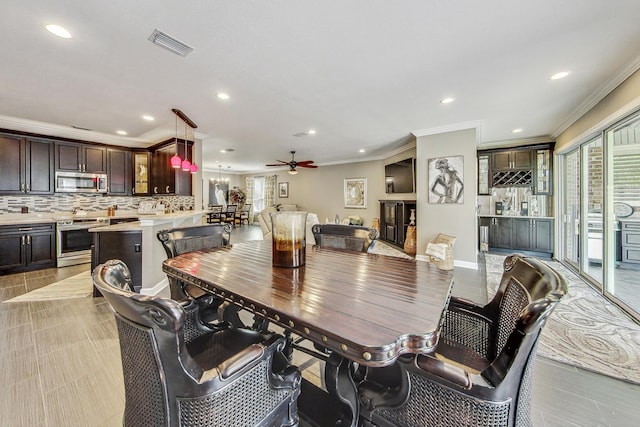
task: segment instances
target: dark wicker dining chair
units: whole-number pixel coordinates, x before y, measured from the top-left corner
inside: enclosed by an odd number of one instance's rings
[[[156,236],[162,244],[168,258],[171,258],[188,252],[219,247],[228,245],[230,241],[230,234],[232,227],[230,224],[200,224],[196,225],[180,227],[159,231]],[[171,294],[171,298],[176,300],[181,301],[191,298],[198,298],[204,296],[205,292],[198,288],[186,285],[184,282],[169,277],[169,282]]]
[[[401,356],[395,364],[386,368],[369,368],[358,389],[362,425],[368,426],[532,426],[530,409],[532,376],[538,338],[545,321],[567,290],[566,281],[551,268],[537,259],[520,255],[511,255],[504,260],[504,272],[498,289],[492,300],[486,306],[479,306],[471,302],[453,297],[445,314],[438,344],[433,355]]]
[[[315,224],[312,228],[312,232],[316,241],[316,245],[362,252],[367,252],[372,249],[378,237],[378,230],[362,226],[334,224]]]
[[[297,401],[300,392],[301,376],[297,368],[288,364],[281,352],[285,344],[284,338],[275,334],[267,336],[251,330],[232,328],[212,330],[194,320],[198,316],[187,316],[183,305],[171,299],[137,294],[129,290],[130,274],[126,265],[120,260],[110,260],[93,270],[93,281],[114,310],[118,330],[126,396],[123,426],[293,426],[298,424]]]

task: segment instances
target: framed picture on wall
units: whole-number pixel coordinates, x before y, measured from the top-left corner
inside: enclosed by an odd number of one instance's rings
[[[345,208],[367,208],[367,178],[349,178],[344,180],[344,200]]]
[[[428,180],[429,184],[428,197],[429,203],[452,204],[459,204],[463,203],[463,194],[464,182],[463,178],[464,164],[464,156],[453,156],[428,159]]]
[[[288,198],[289,192],[289,186],[288,182],[280,182],[279,185],[278,197],[281,198]]]

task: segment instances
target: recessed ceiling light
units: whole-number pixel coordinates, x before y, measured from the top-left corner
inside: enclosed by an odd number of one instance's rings
[[[365,151],[365,149],[360,149],[359,151],[360,153],[364,153]]]
[[[46,25],[46,29],[53,34],[62,38],[71,38],[71,34],[64,28],[60,26],[52,24]]]
[[[561,72],[559,72],[553,75],[548,79],[552,80],[556,80],[561,79],[568,76],[570,72],[564,71]]]
[[[447,104],[452,102],[456,99],[452,97],[445,97],[447,98],[443,98],[440,102],[443,104]]]
[[[156,119],[153,116],[149,115],[143,115],[142,118],[147,121],[153,121]]]
[[[117,130],[116,133],[120,135],[127,135],[127,132],[123,130]]]
[[[311,129],[311,130],[308,131],[309,136],[310,135],[312,135],[316,134],[316,130]]]
[[[227,100],[229,99],[229,95],[225,93],[219,93],[217,94],[217,98],[218,98],[222,100]]]
[[[523,131],[523,129],[521,128],[515,128],[517,129],[513,129],[512,132],[513,133],[519,133]]]
[[[225,149],[221,149],[220,152],[221,153],[226,153],[226,150]]]

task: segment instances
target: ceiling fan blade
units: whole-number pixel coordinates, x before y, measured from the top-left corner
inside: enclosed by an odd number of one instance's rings
[[[268,164],[265,166],[283,166],[289,164],[287,163],[284,163],[280,164]]]
[[[314,161],[312,160],[309,160],[305,161],[299,161],[298,160],[297,165],[302,165],[314,163]]]
[[[317,165],[307,164],[300,164],[300,162],[297,166],[301,167],[310,168],[318,168],[318,166]]]

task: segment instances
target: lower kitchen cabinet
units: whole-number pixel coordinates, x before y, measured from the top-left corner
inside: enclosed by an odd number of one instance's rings
[[[640,264],[640,222],[636,220],[630,221],[625,220],[621,221],[622,237],[621,248],[622,246],[622,262],[636,264]]]
[[[496,217],[480,217],[479,222],[480,226],[489,226],[489,249],[495,249],[544,253],[552,254],[554,241],[553,219],[545,218]]]
[[[56,267],[56,242],[55,223],[42,223],[38,224],[0,226],[0,247],[3,249],[0,252],[0,274],[7,274],[27,271],[39,269]]]

